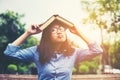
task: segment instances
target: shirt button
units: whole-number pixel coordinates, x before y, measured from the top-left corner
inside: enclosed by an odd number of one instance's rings
[[[54,80],[57,80],[56,76],[54,76]]]

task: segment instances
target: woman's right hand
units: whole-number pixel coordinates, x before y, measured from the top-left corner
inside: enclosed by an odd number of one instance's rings
[[[43,31],[38,28],[43,24],[39,24],[41,25],[32,25],[28,28],[27,32],[31,35],[33,34],[37,34]]]

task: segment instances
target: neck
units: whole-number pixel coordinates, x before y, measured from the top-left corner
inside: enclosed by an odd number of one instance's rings
[[[62,43],[57,44],[59,43],[53,45],[53,49],[55,52],[59,52],[60,50],[60,46],[61,48]]]

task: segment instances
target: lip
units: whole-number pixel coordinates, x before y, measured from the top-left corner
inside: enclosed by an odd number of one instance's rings
[[[58,35],[58,38],[63,38],[63,35]]]

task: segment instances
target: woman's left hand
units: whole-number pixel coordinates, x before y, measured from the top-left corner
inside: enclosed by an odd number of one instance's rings
[[[75,26],[71,27],[70,26],[69,31],[72,33],[78,35],[79,31],[77,27]]]

